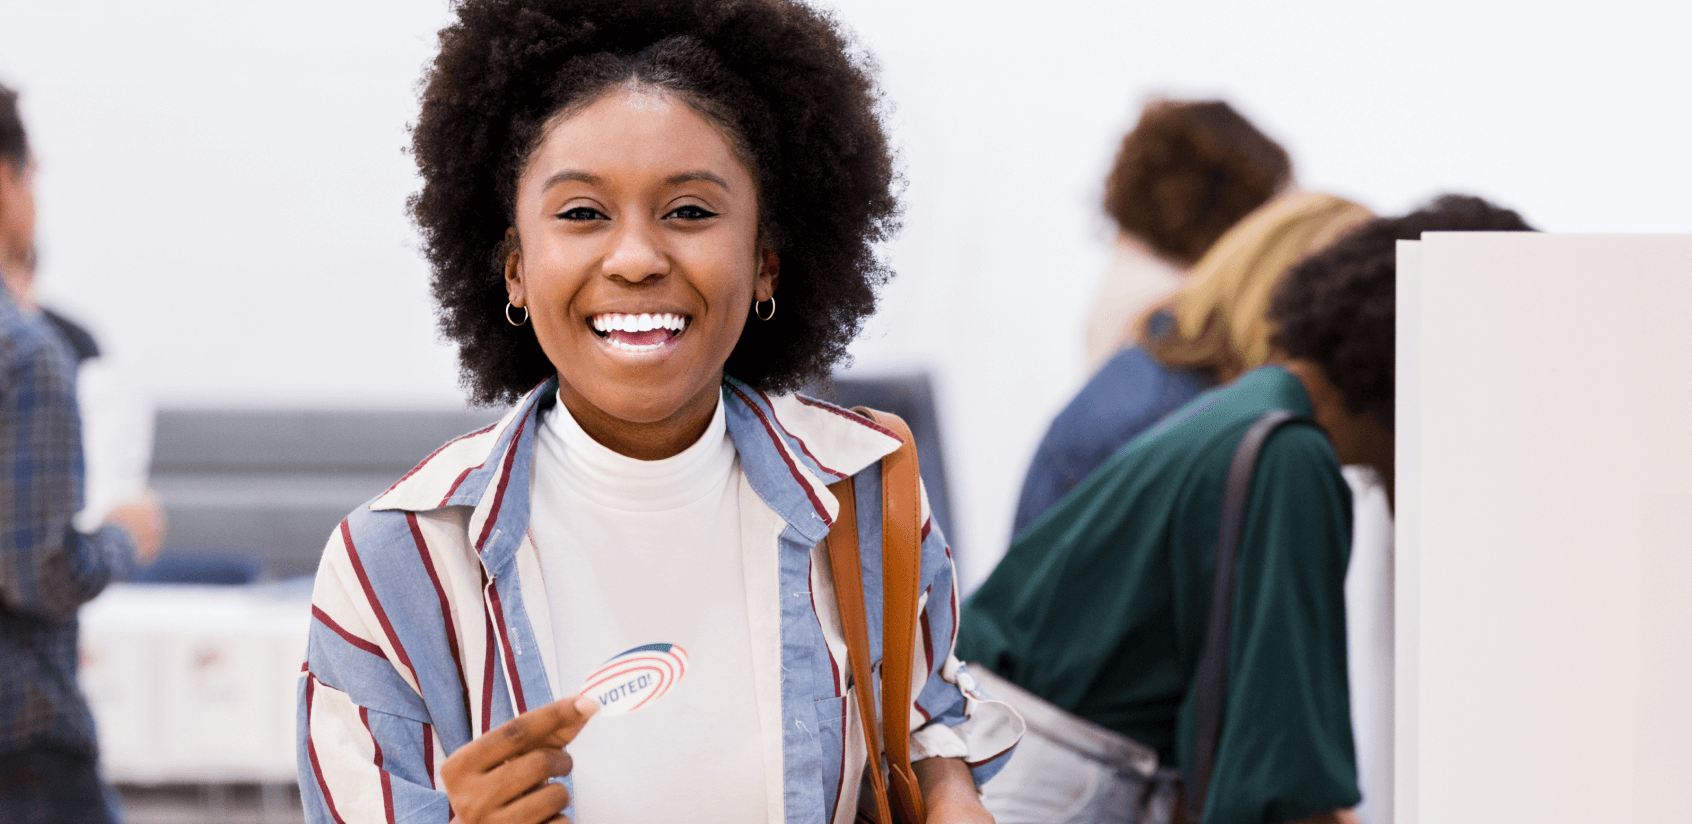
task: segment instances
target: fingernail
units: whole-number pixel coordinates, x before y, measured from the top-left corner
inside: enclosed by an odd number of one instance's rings
[[[574,703],[575,710],[584,715],[592,715],[600,709],[600,703],[592,697],[587,695],[579,695]]]

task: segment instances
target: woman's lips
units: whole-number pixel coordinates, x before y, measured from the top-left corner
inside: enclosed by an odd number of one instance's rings
[[[601,313],[588,317],[590,327],[613,348],[632,353],[644,353],[657,351],[683,333],[691,319],[687,316],[673,313]]]

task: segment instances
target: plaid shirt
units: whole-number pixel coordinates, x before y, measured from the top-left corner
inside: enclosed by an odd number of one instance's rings
[[[75,397],[75,362],[65,344],[43,319],[24,315],[8,292],[0,288],[0,754],[43,747],[92,753],[95,748],[93,721],[76,683],[78,607],[97,595],[112,578],[126,576],[134,561],[134,544],[124,531],[109,526],[92,535],[77,534],[70,525],[73,514],[82,506],[83,470],[79,417]]]

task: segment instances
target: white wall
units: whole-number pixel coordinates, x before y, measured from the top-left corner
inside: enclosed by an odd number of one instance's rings
[[[1407,6],[1301,0],[1274,5],[1221,2],[838,0],[839,15],[880,59],[909,179],[906,233],[889,251],[901,274],[856,352],[865,372],[927,366],[939,376],[966,585],[980,579],[1003,546],[1021,472],[1046,421],[1079,384],[1082,306],[1107,256],[1108,230],[1095,205],[1116,142],[1149,92],[1225,96],[1291,149],[1304,185],[1355,197],[1383,211],[1400,211],[1436,191],[1461,187],[1518,207],[1541,227],[1566,231],[1684,231],[1692,228],[1692,110],[1683,104],[1692,55],[1679,39],[1692,23],[1685,4],[1620,2],[1602,6],[1435,2]],[[416,180],[403,150],[418,79],[446,10],[435,0],[125,3],[114,0],[0,0],[0,79],[20,88],[40,160],[43,294],[88,321],[163,403],[338,405],[453,404],[459,397],[451,351],[435,341],[423,269],[402,206]]]

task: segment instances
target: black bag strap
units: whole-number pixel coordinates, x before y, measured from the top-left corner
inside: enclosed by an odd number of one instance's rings
[[[1232,456],[1223,496],[1210,607],[1204,646],[1196,674],[1196,716],[1193,767],[1185,782],[1189,821],[1203,822],[1204,805],[1213,769],[1221,728],[1224,698],[1226,693],[1228,654],[1236,561],[1252,480],[1260,451],[1269,436],[1282,425],[1304,419],[1287,410],[1271,410],[1258,418],[1245,433]]]

